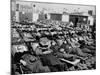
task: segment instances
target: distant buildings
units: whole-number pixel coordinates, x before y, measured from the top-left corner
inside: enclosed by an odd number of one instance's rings
[[[92,16],[92,10],[90,10],[87,12],[79,12],[81,11],[77,12],[79,11],[72,12],[68,12],[64,11],[60,12],[50,12],[47,10],[43,8],[42,10],[37,10],[36,5],[32,3],[29,5],[22,4],[18,3],[17,4],[16,2],[12,4],[16,7],[12,10],[13,13],[11,14],[15,15],[17,23],[18,22],[22,22],[26,20],[30,21],[31,22],[37,22],[39,20],[43,20],[48,19],[60,21],[66,22],[70,22],[70,21],[74,23],[76,26],[77,23],[81,23],[90,24],[92,25],[94,20],[93,19],[91,16]]]

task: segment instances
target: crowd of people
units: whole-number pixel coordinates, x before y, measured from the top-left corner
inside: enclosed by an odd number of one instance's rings
[[[26,24],[24,24],[17,22],[12,23],[11,29],[12,29],[11,33],[12,33],[12,70],[12,74],[16,74],[21,73],[19,74],[36,73],[50,72],[67,71],[82,70],[86,70],[95,69],[96,67],[96,36],[95,38],[96,33],[94,32],[96,32],[94,28],[90,28],[88,24],[84,24],[78,23],[76,27],[75,28],[73,23],[72,25],[72,22],[67,23],[67,22],[58,21],[48,20],[42,20],[37,22]]]

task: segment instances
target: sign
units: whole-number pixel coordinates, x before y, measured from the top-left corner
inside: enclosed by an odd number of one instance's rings
[[[19,10],[19,11],[24,12],[32,12],[32,7],[27,5],[20,5]]]
[[[62,21],[67,22],[69,22],[69,15],[62,15]]]

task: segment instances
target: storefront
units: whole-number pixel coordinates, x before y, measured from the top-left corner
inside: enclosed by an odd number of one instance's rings
[[[62,14],[56,13],[51,13],[50,16],[51,14],[50,18],[51,20],[55,20],[60,21],[62,20]]]
[[[88,16],[80,15],[71,14],[70,16],[69,14],[69,20],[71,23],[72,21],[74,25],[77,26],[78,23],[83,24],[87,24],[88,20]]]

